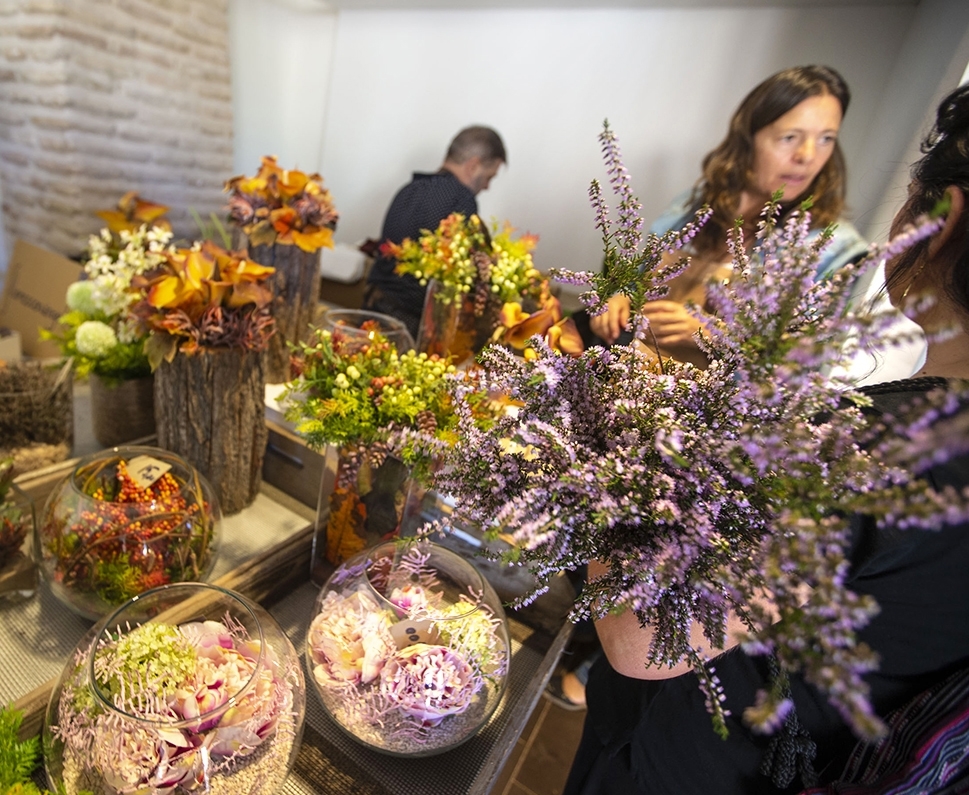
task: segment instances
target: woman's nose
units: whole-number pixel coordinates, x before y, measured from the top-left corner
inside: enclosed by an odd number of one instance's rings
[[[810,162],[815,157],[816,149],[813,140],[805,139],[796,150],[795,155],[799,162]]]

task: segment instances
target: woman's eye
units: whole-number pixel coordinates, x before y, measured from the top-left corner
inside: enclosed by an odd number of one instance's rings
[[[833,145],[837,140],[837,136],[833,135],[824,135],[820,140],[821,145]]]

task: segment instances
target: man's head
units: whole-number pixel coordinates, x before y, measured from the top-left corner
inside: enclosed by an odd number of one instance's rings
[[[450,143],[443,166],[447,170],[476,194],[488,188],[490,181],[496,174],[501,165],[507,161],[504,145],[498,133],[489,127],[479,126],[471,126],[460,131]]]

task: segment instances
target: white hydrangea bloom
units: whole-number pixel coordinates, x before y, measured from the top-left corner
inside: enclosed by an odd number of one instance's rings
[[[97,309],[96,300],[94,296],[95,286],[92,281],[79,281],[70,285],[67,291],[66,298],[67,305],[70,310],[82,312],[86,315],[92,315],[96,313]]]
[[[95,357],[102,357],[108,354],[118,343],[118,339],[113,329],[105,323],[98,321],[86,321],[78,326],[75,337],[75,342],[78,352],[86,356]]]

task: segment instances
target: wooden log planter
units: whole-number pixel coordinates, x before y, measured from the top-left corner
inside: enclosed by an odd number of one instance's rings
[[[92,421],[94,436],[103,447],[113,447],[123,443],[141,439],[155,434],[154,398],[154,380],[153,376],[110,382],[93,373],[90,377]]]
[[[213,485],[225,514],[235,513],[252,503],[258,493],[268,434],[264,419],[265,382],[262,353],[230,349],[205,350],[197,355],[176,355],[172,362],[162,362],[155,374],[155,413],[159,446],[178,454],[199,470]]]
[[[290,344],[300,341],[308,341],[317,312],[320,283],[320,251],[307,252],[294,245],[273,244],[250,246],[248,252],[251,260],[276,269],[270,281],[274,294],[272,310],[276,326],[276,332],[270,340],[266,355],[266,383],[282,383],[290,380]]]

